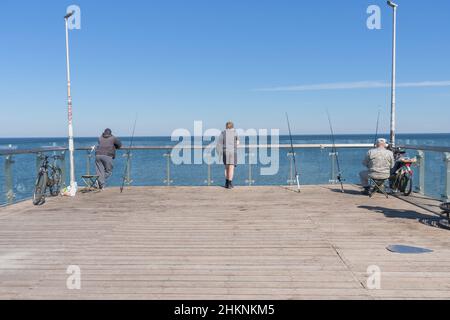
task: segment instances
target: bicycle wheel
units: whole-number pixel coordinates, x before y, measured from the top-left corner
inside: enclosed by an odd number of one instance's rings
[[[411,194],[412,190],[412,181],[411,177],[407,174],[406,174],[402,176],[400,182],[400,190],[403,194],[404,196],[408,196]]]
[[[397,173],[390,181],[390,186],[391,190],[396,191],[398,191],[400,188],[401,182],[400,184],[401,178]]]
[[[52,196],[56,196],[59,195],[61,187],[61,183],[62,179],[61,180],[62,174],[61,169],[56,167],[52,169],[51,180],[51,184],[49,188],[50,189],[50,193]]]
[[[45,194],[47,186],[47,176],[45,172],[40,171],[36,180],[35,186],[33,194],[33,204],[36,205],[42,205],[45,201]]]

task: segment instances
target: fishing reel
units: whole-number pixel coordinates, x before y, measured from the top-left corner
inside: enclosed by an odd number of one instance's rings
[[[406,154],[406,150],[402,148],[398,147],[392,147],[394,148],[389,148],[389,150],[390,150],[395,154],[402,154],[400,155]]]
[[[397,161],[398,159],[403,157],[406,153],[406,150],[402,148],[398,147],[396,147],[388,149],[393,152],[394,156],[394,157]]]

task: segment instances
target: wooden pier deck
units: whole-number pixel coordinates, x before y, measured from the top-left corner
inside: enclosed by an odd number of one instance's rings
[[[371,199],[360,195],[355,187],[349,186],[345,195],[332,186],[307,186],[298,194],[282,187],[239,187],[229,191],[218,187],[128,187],[122,195],[114,188],[98,193],[80,194],[75,198],[52,198],[42,207],[35,207],[28,201],[0,209],[0,299],[381,299],[450,298],[450,231],[433,227],[436,217],[427,211],[395,198],[386,199],[380,194]],[[402,255],[389,252],[385,247],[391,244],[404,244],[430,248],[435,252],[419,255]],[[66,285],[69,265],[79,266],[81,273],[81,290],[69,290]],[[374,265],[381,270],[381,289],[370,289],[367,285],[367,268]]]

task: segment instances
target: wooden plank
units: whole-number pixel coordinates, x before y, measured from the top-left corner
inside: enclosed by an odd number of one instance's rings
[[[42,207],[34,207],[28,201],[0,209],[0,298],[5,299],[215,299],[387,299],[450,298],[450,249],[448,231],[435,228],[421,221],[435,218],[430,212],[395,198],[387,199],[380,197],[369,198],[359,195],[355,187],[347,186],[347,194],[341,194],[335,186],[305,186],[300,194],[290,192],[286,187],[240,187],[230,190],[214,187],[128,187],[122,195],[114,188],[95,194],[81,194],[75,198],[52,198]],[[397,255],[384,249],[390,244],[408,244],[432,248],[434,253],[420,255]],[[68,265],[78,265],[81,269],[82,290],[68,290],[66,286]],[[381,290],[367,290],[367,267],[375,265],[381,269]]]

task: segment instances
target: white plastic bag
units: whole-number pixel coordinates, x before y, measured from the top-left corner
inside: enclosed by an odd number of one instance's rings
[[[61,195],[64,196],[68,196],[72,197],[76,196],[77,191],[78,187],[76,182],[75,181],[73,189],[71,186],[68,186],[62,189],[61,191]]]

